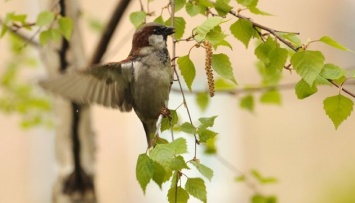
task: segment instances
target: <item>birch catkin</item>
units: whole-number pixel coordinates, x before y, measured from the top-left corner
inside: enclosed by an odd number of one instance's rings
[[[205,69],[207,77],[208,82],[208,86],[210,97],[213,97],[214,95],[215,90],[214,89],[214,82],[212,66],[212,53],[213,55],[211,43],[208,41],[204,41],[203,44],[205,48],[206,52],[205,61]]]

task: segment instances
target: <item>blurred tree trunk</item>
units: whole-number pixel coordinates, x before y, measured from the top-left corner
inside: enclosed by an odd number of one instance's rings
[[[57,125],[56,128],[56,134],[55,145],[58,175],[53,188],[53,202],[63,203],[78,202],[96,202],[96,197],[94,188],[95,164],[95,140],[93,131],[91,127],[90,111],[90,107],[86,106],[80,106],[69,101],[65,101],[56,97],[54,106]],[[74,70],[75,69],[82,68],[87,65],[87,60],[85,56],[78,24],[79,18],[79,8],[78,1],[72,0],[59,0],[60,15],[70,17],[73,21],[73,32],[70,44],[64,37],[58,48],[51,44],[47,45],[42,49],[41,53],[43,61],[48,71],[49,75],[53,75]]]
[[[57,168],[58,175],[53,188],[53,202],[62,203],[80,202],[91,203],[96,202],[96,197],[94,188],[95,164],[95,140],[93,131],[91,127],[90,110],[90,106],[80,106],[69,101],[65,101],[57,97],[55,100],[56,131],[55,148],[56,152]],[[41,51],[42,58],[50,76],[70,71],[87,66],[87,60],[85,56],[79,26],[79,8],[78,1],[72,0],[59,0],[60,15],[70,17],[73,21],[73,34],[70,42],[63,38],[58,48],[52,44],[46,45]]]
[[[95,136],[91,127],[90,111],[90,107],[86,105],[79,105],[69,101],[65,101],[57,97],[55,101],[56,129],[56,138],[55,143],[58,174],[55,184],[54,184],[52,197],[54,203],[93,203],[97,202],[94,185],[95,169]],[[41,51],[43,62],[47,69],[49,76],[77,70],[100,62],[107,48],[115,30],[120,21],[123,14],[131,1],[129,0],[123,0],[119,1],[106,27],[91,59],[87,59],[84,52],[82,38],[80,34],[79,23],[80,12],[78,1],[74,0],[60,0],[51,3],[59,3],[60,15],[70,17],[73,21],[73,33],[70,42],[63,38],[59,47],[51,43],[45,46]]]

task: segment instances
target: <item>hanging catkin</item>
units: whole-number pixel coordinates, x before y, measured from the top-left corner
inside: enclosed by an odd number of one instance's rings
[[[214,89],[214,82],[212,66],[212,56],[213,52],[212,51],[212,46],[210,42],[208,41],[204,41],[203,44],[206,51],[205,62],[205,69],[207,77],[208,82],[208,86],[210,97],[213,97],[214,95],[215,90]]]

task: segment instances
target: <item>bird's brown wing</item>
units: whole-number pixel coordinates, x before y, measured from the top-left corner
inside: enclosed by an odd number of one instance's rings
[[[96,103],[107,107],[118,108],[122,111],[130,111],[132,108],[132,102],[128,87],[132,76],[131,69],[132,63],[116,62],[115,62],[94,66],[85,71],[59,75],[58,77],[48,79],[40,82],[40,86],[49,91],[75,102],[85,104]]]

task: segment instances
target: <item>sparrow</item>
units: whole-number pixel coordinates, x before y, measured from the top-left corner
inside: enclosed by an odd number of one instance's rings
[[[41,81],[40,84],[43,88],[79,104],[90,104],[95,103],[106,107],[117,108],[123,112],[130,112],[133,108],[136,114],[142,123],[145,131],[148,147],[149,148],[154,144],[153,139],[157,132],[157,128],[156,124],[160,115],[161,110],[167,107],[167,103],[169,98],[170,87],[172,83],[172,73],[170,57],[167,47],[167,37],[174,33],[174,28],[151,22],[144,25],[135,32],[133,36],[131,51],[126,59],[118,62],[112,62],[91,67],[84,71],[60,75],[57,77]]]

